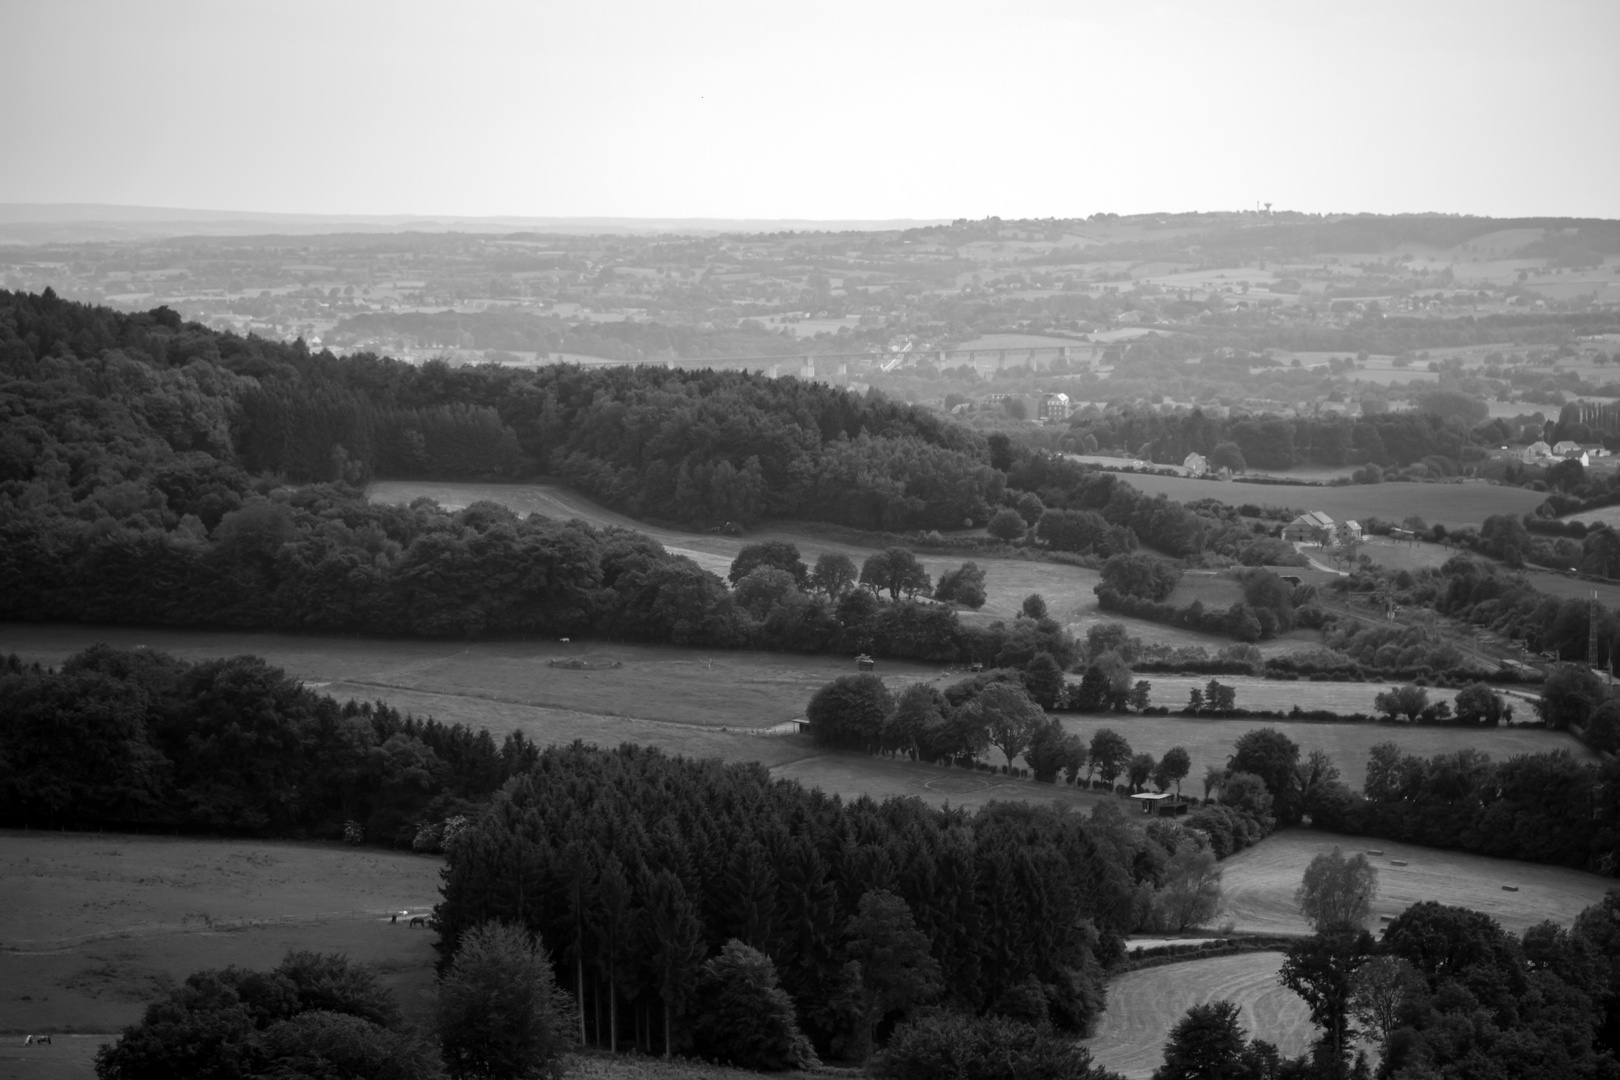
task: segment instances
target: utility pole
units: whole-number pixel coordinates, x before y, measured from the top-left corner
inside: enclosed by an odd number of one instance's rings
[[[1594,589],[1589,604],[1589,624],[1588,665],[1589,669],[1596,669],[1598,657],[1598,600],[1597,593]]]

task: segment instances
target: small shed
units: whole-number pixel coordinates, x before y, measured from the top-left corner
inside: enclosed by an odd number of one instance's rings
[[[875,661],[870,655],[864,654],[860,654],[855,659],[856,667],[859,672],[869,672],[874,670],[875,666]]]
[[[1139,801],[1144,814],[1154,814],[1165,800],[1172,798],[1171,793],[1152,793],[1142,792],[1130,796],[1134,800]]]

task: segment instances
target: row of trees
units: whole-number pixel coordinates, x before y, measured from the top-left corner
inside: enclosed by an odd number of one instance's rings
[[[1193,451],[1210,458],[1215,466],[1280,470],[1307,463],[1335,466],[1357,463],[1406,466],[1436,456],[1458,461],[1477,441],[1469,429],[1486,418],[1479,410],[1484,403],[1449,391],[1433,391],[1416,411],[1365,415],[1351,419],[1335,413],[1301,417],[1235,414],[1229,417],[1215,417],[1198,408],[1176,413],[1124,407],[1070,421],[1071,432],[1078,438],[1093,437],[1099,447],[1117,449],[1153,462],[1179,465]]]
[[[155,477],[157,490],[135,496],[125,522],[34,505],[0,520],[0,617],[455,637],[597,635],[623,640],[726,647],[754,646],[807,652],[866,651],[930,660],[1020,664],[1042,649],[1067,660],[1073,649],[1057,624],[1041,620],[968,628],[950,606],[911,599],[930,590],[928,574],[908,551],[893,548],[869,558],[858,574],[847,556],[829,556],[812,576],[792,549],[787,560],[797,571],[763,560],[728,589],[725,581],[637,532],[518,515],[489,502],[450,513],[423,499],[407,507],[375,504],[341,484],[275,489],[232,469],[209,466],[167,468]],[[983,603],[982,574],[970,564],[943,576],[959,603]]]
[[[1469,747],[1424,758],[1403,752],[1396,743],[1386,741],[1371,748],[1363,791],[1357,794],[1338,782],[1321,785],[1307,796],[1306,807],[1316,827],[1498,857],[1557,864],[1613,876],[1620,867],[1620,765],[1612,759],[1597,763],[1579,760],[1567,751],[1516,755],[1501,762]]]

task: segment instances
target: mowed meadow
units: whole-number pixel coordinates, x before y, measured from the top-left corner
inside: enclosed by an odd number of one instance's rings
[[[1315,1033],[1305,1001],[1277,981],[1283,955],[1278,952],[1255,952],[1188,961],[1132,971],[1108,983],[1108,1006],[1087,1046],[1097,1063],[1132,1080],[1148,1080],[1164,1059],[1164,1047],[1170,1032],[1192,1006],[1228,999],[1240,1008],[1240,1021],[1249,1037],[1270,1041],[1286,1056],[1305,1054]]]
[[[1484,482],[1446,483],[1393,482],[1368,485],[1324,486],[1225,482],[1149,474],[1120,474],[1120,479],[1149,494],[1163,494],[1173,501],[1187,502],[1211,498],[1234,506],[1246,504],[1323,511],[1336,520],[1361,520],[1370,516],[1397,523],[1412,515],[1451,527],[1480,524],[1487,517],[1498,514],[1520,515],[1534,511],[1546,495],[1522,488],[1494,485]]]

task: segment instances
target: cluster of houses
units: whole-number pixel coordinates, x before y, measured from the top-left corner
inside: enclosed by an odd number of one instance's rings
[[[979,404],[984,407],[1002,406],[1009,401],[1022,402],[1024,418],[1050,423],[1066,422],[1074,410],[1074,404],[1066,393],[1057,392],[1031,395],[1004,393],[994,393],[983,396]],[[964,414],[975,410],[975,403],[965,403],[952,407],[951,413]]]
[[[1599,444],[1583,444],[1568,440],[1549,445],[1545,440],[1538,440],[1514,454],[1517,458],[1527,464],[1547,464],[1562,460],[1578,460],[1583,467],[1591,464],[1592,460],[1610,456],[1612,452]]]
[[[1325,546],[1331,543],[1342,543],[1348,540],[1361,541],[1364,532],[1358,522],[1351,520],[1336,523],[1331,517],[1320,511],[1312,511],[1300,515],[1283,527],[1282,539],[1292,542],[1314,542]]]

